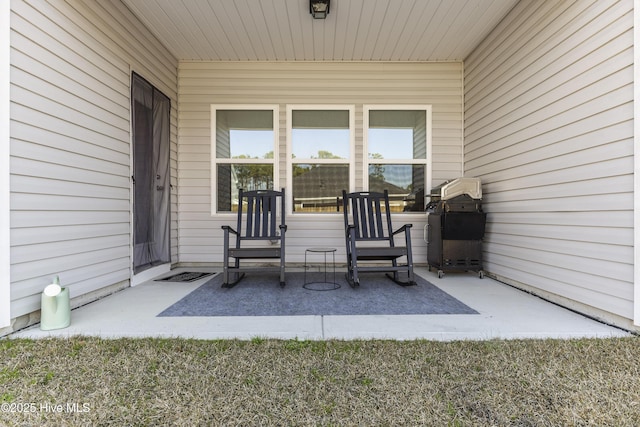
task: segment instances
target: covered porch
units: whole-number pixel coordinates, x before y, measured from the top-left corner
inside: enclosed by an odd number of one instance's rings
[[[9,44],[5,50],[7,106],[1,113],[6,144],[0,155],[2,209],[0,213],[0,335],[8,334],[37,319],[41,292],[57,275],[70,290],[74,305],[97,300],[73,311],[71,327],[43,334],[35,326],[16,335],[78,334],[235,337],[273,336],[318,339],[361,337],[429,338],[566,336],[603,325],[515,289],[511,285],[631,331],[640,331],[640,237],[638,129],[638,8],[630,1],[519,1],[399,2],[391,8],[388,2],[358,0],[334,2],[325,20],[311,18],[307,0],[267,2],[251,10],[246,1],[175,2],[168,0],[152,3],[138,0],[41,2],[18,0],[6,3],[1,15]],[[158,313],[197,286],[154,282],[135,264],[136,225],[153,223],[136,215],[133,115],[132,75],[137,74],[171,101],[168,116],[167,174],[149,174],[153,194],[161,188],[165,255],[149,262],[169,270],[189,266],[216,268],[223,256],[221,226],[229,223],[233,191],[230,169],[250,164],[266,170],[274,188],[287,188],[290,235],[287,245],[289,267],[300,266],[308,244],[341,248],[344,230],[340,213],[298,211],[296,202],[310,196],[296,186],[314,165],[344,172],[335,188],[364,191],[401,166],[410,171],[406,196],[462,176],[482,178],[483,208],[488,215],[483,257],[488,278],[481,281],[474,275],[451,275],[440,281],[424,268],[419,274],[478,311],[479,315],[431,315],[407,318],[379,316],[313,316],[301,318],[157,318]],[[271,130],[269,144],[256,153],[227,154],[226,131],[217,111],[267,111],[269,125],[249,123],[252,130]],[[375,149],[375,130],[388,125],[380,116],[417,110],[424,119],[410,128],[417,137],[410,156]],[[309,126],[304,113],[312,111],[315,118],[326,117],[332,130],[346,130],[345,151],[338,156],[329,144],[320,151],[299,156],[294,131]],[[426,263],[425,213],[409,210],[397,213],[398,223],[413,223],[414,262]],[[325,179],[318,179],[314,197],[324,202]],[[397,116],[390,129],[407,128]],[[392,141],[385,141],[381,148],[396,147]],[[568,318],[581,320],[576,328]]]

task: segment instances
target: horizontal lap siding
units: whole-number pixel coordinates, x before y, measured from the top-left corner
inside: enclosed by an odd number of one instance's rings
[[[286,147],[286,104],[355,104],[356,144],[356,187],[362,188],[362,120],[363,104],[429,104],[433,106],[433,185],[460,176],[462,169],[462,65],[458,63],[330,63],[308,62],[286,63],[248,62],[180,62],[179,85],[180,102],[179,122],[180,250],[180,262],[222,262],[222,238],[221,225],[234,223],[235,217],[227,215],[211,216],[210,159],[211,151],[210,104],[278,104],[280,109],[280,150],[283,154]],[[288,217],[287,248],[287,262],[300,262],[304,261],[304,249],[311,246],[326,246],[338,248],[337,262],[344,262],[343,218],[339,215],[314,216],[295,215]],[[413,222],[414,262],[426,264],[426,245],[423,240],[424,214],[394,217],[394,224]],[[281,155],[280,167],[282,179],[278,185],[290,188],[285,180],[286,159]]]
[[[11,144],[10,150],[11,188],[11,317],[16,317],[39,309],[41,291],[56,274],[75,297],[127,281],[130,276],[130,208],[130,71],[134,70],[143,75],[172,99],[171,162],[173,184],[177,186],[177,126],[176,85],[177,61],[169,56],[120,2],[24,0],[11,2]],[[172,254],[177,259],[177,196],[173,196]]]
[[[628,319],[633,318],[633,78],[633,1],[521,2],[465,62],[465,172],[483,179],[484,207],[488,214],[484,267],[502,280],[534,289],[553,298],[569,299],[596,309],[593,314],[606,312]]]

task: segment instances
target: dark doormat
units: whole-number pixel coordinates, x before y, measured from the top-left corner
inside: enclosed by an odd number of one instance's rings
[[[254,273],[247,273],[246,277],[232,289],[221,288],[222,274],[217,275],[157,315],[162,317],[181,316],[284,316],[307,315],[372,315],[479,314],[479,313],[426,280],[416,275],[417,286],[401,287],[382,274],[369,274],[361,276],[361,285],[354,290],[347,284],[343,273],[336,274],[336,278],[341,287],[335,290],[320,292],[303,288],[304,273],[287,273],[286,278],[286,287],[280,288],[278,275]]]
[[[206,276],[213,274],[214,273],[190,272],[183,272],[179,273],[167,277],[154,280],[157,281],[182,282],[192,282]]]

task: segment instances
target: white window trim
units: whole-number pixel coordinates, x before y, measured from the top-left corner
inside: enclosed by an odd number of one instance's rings
[[[365,104],[363,107],[363,159],[362,182],[368,187],[369,178],[368,173],[370,163],[378,163],[378,161],[370,161],[368,154],[368,140],[369,118],[369,111],[374,110],[424,110],[426,114],[426,160],[416,159],[383,159],[384,164],[424,164],[426,168],[425,175],[425,195],[429,192],[432,187],[432,105],[424,104],[425,105],[413,104],[392,104],[388,105],[382,104]],[[411,215],[416,213],[402,213],[402,215]],[[422,212],[417,214],[424,215]]]
[[[355,187],[355,123],[355,105],[351,104],[287,104],[286,109],[286,179],[288,191],[287,200],[287,215],[299,215],[306,218],[317,217],[325,217],[339,215],[344,215],[340,212],[332,213],[307,213],[293,212],[293,191],[292,187],[293,179],[293,166],[294,162],[291,156],[292,150],[292,114],[293,110],[343,110],[349,112],[349,159],[296,159],[296,163],[332,164],[339,163],[349,163],[349,186],[348,191],[352,191]]]
[[[210,129],[211,133],[210,140],[211,158],[210,156],[211,202],[211,216],[235,216],[238,214],[231,212],[218,212],[217,207],[217,164],[229,163],[238,163],[238,159],[228,158],[218,159],[216,155],[216,131],[217,127],[216,118],[216,110],[271,110],[273,115],[273,127],[274,137],[273,148],[274,154],[273,159],[242,159],[242,163],[248,163],[260,164],[269,163],[273,164],[273,175],[274,189],[279,191],[279,160],[280,156],[279,149],[279,133],[280,125],[278,104],[210,104]]]

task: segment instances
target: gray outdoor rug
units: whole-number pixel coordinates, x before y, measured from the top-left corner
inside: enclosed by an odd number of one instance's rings
[[[375,315],[446,314],[479,314],[476,311],[422,278],[416,275],[417,286],[401,287],[382,274],[366,274],[361,276],[361,285],[354,290],[347,283],[343,273],[336,273],[336,282],[342,286],[338,289],[325,291],[310,290],[303,288],[303,273],[286,273],[286,287],[280,288],[277,275],[255,273],[248,273],[244,279],[231,289],[221,288],[222,274],[217,275],[165,310],[158,315],[162,317],[181,316],[285,316],[308,315]],[[319,280],[318,273],[308,273],[307,279]]]

